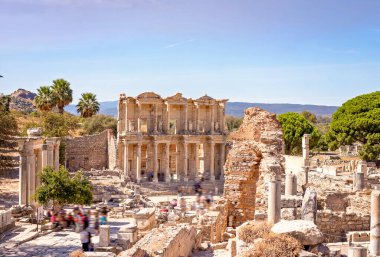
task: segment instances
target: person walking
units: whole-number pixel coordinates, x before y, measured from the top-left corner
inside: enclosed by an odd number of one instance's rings
[[[87,227],[83,227],[85,228],[80,232],[80,238],[82,245],[82,249],[84,252],[89,251],[89,247],[91,242],[91,234],[88,230]]]

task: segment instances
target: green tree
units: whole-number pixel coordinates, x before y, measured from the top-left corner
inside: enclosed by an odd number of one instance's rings
[[[328,135],[329,149],[334,150],[343,145],[349,145],[355,142],[359,142],[363,144],[363,148],[360,152],[360,157],[364,160],[369,161],[378,160],[380,153],[380,91],[371,93],[360,95],[345,102],[333,115]]]
[[[114,118],[110,116],[105,115],[101,115],[97,114],[99,115],[94,115],[93,117],[84,119],[83,124],[83,130],[82,135],[90,135],[102,132],[106,129],[112,129],[115,135],[117,134],[117,120]]]
[[[226,116],[225,120],[227,127],[228,131],[230,132],[235,130],[239,128],[243,121],[243,119],[242,117],[238,118],[240,117],[228,116],[230,115]]]
[[[10,105],[11,97],[8,95],[4,96],[0,96],[0,112],[9,112],[10,110]]]
[[[38,89],[37,90],[37,95],[34,100],[34,103],[37,108],[41,111],[44,112],[48,112],[52,110],[52,109],[56,104],[56,100],[55,96],[52,91],[51,87],[47,86],[42,86]]]
[[[53,81],[53,84],[51,88],[52,91],[56,101],[56,104],[60,114],[64,114],[64,107],[72,102],[73,99],[72,94],[72,90],[70,87],[70,83],[67,81],[63,79],[58,79]]]
[[[64,137],[69,135],[71,131],[78,128],[79,126],[79,117],[74,116],[66,113],[62,115],[54,113],[45,113],[43,116],[43,122],[42,124],[44,135],[48,137]]]
[[[315,114],[308,111],[305,111],[301,112],[301,115],[306,119],[312,123],[315,124],[317,122],[317,118]]]
[[[41,181],[41,186],[37,188],[35,198],[38,203],[42,205],[47,205],[51,200],[55,211],[60,211],[65,204],[91,204],[93,199],[92,190],[92,186],[89,180],[83,176],[82,172],[77,172],[72,178],[69,172],[62,166],[58,169],[60,170],[56,171],[51,167],[47,167],[42,171],[40,175]]]
[[[77,108],[77,112],[81,114],[82,117],[86,118],[90,117],[94,115],[99,112],[100,105],[96,98],[96,95],[91,93],[82,93],[81,97],[76,107]]]
[[[282,126],[284,142],[285,142],[285,154],[300,154],[302,151],[302,136],[305,134],[310,134],[310,147],[311,149],[317,146],[320,136],[319,132],[313,124],[306,119],[301,114],[292,112],[288,112],[278,116],[278,119]]]
[[[14,149],[18,145],[17,144],[14,139],[14,137],[18,135],[18,128],[16,120],[9,111],[0,111],[0,170],[4,169],[13,165],[13,162],[11,156],[6,155],[5,153],[9,151]]]

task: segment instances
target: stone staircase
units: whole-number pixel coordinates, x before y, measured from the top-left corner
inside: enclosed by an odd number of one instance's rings
[[[186,182],[182,181],[176,182],[178,181],[173,181],[171,182],[142,182],[141,185],[141,189],[151,190],[155,191],[160,194],[176,194],[178,193],[178,189],[182,189],[182,191],[186,194],[194,194],[193,187],[193,186],[195,182],[194,181],[190,181]],[[217,180],[213,182],[209,181],[205,181],[201,183],[202,189],[203,187],[204,192],[208,192],[210,191],[215,192],[215,188],[219,189],[218,190],[218,194],[219,194],[223,193],[224,181]]]

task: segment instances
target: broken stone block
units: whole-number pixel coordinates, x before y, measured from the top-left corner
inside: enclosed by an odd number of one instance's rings
[[[108,247],[110,243],[110,226],[108,225],[100,225],[99,230],[99,247]]]
[[[303,199],[301,211],[301,216],[303,220],[311,221],[315,223],[316,222],[317,204],[317,193],[309,188],[307,188]]]

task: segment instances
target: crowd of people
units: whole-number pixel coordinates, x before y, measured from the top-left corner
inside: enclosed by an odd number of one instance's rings
[[[65,228],[73,228],[78,234],[79,232],[83,251],[89,251],[93,250],[93,245],[91,242],[92,233],[98,236],[99,230],[99,225],[107,225],[107,215],[108,211],[107,208],[101,208],[100,212],[96,212],[95,216],[93,217],[93,221],[90,228],[91,215],[91,210],[85,210],[79,207],[75,207],[72,212],[66,212],[64,209],[58,212],[54,212],[53,209],[49,210],[46,215],[54,226],[54,228],[58,227]]]

